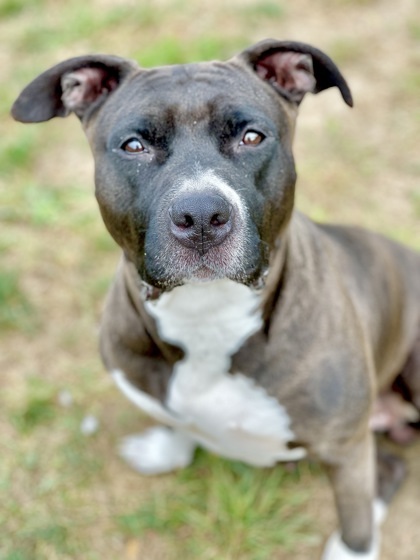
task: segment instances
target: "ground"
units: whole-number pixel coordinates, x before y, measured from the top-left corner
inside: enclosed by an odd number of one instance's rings
[[[118,251],[104,230],[93,195],[93,171],[89,150],[75,117],[30,127],[12,122],[7,112],[22,87],[44,69],[66,58],[89,52],[106,52],[137,59],[143,66],[226,57],[265,37],[306,41],[328,52],[344,72],[353,92],[356,106],[351,111],[333,89],[304,100],[296,133],[295,150],[299,178],[297,206],[317,220],[366,225],[420,250],[420,166],[418,141],[420,129],[420,9],[419,0],[367,0],[223,1],[151,0],[146,3],[110,0],[56,2],[52,0],[1,0],[0,5],[0,61],[2,70],[0,113],[3,134],[0,139],[1,252],[0,289],[1,368],[0,557],[5,560],[120,559],[305,560],[315,558],[336,521],[326,477],[318,466],[304,463],[297,469],[256,470],[199,453],[193,466],[179,474],[145,479],[130,470],[116,455],[118,438],[151,424],[117,392],[103,370],[97,351],[97,332],[102,304],[118,258]],[[420,444],[402,450],[409,464],[410,476],[392,506],[384,528],[382,560],[417,560],[420,548],[420,534],[417,526],[420,508]],[[89,434],[81,428],[92,415],[98,422],[98,428]]]

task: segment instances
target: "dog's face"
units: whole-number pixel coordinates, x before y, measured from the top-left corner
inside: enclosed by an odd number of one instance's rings
[[[255,280],[268,264],[269,250],[274,241],[272,232],[279,232],[291,212],[295,179],[291,148],[291,121],[286,109],[270,88],[257,88],[259,79],[229,63],[180,66],[140,72],[110,98],[107,111],[100,111],[91,138],[96,165],[96,195],[105,221],[111,233],[136,265],[145,281],[156,286],[166,288],[194,279],[213,279],[226,277],[245,283]]]
[[[186,65],[143,70],[130,62],[112,57],[87,57],[66,61],[42,75],[25,89],[12,111],[17,120],[38,121],[73,111],[80,117],[90,142],[95,161],[96,196],[107,228],[146,282],[161,289],[168,289],[188,281],[227,278],[248,284],[258,281],[268,268],[273,247],[289,220],[293,206],[295,173],[291,147],[297,106],[307,91],[316,92],[336,84],[346,100],[351,105],[351,97],[345,82],[332,62],[315,48],[295,43],[279,43],[270,41],[258,44],[230,61]]]

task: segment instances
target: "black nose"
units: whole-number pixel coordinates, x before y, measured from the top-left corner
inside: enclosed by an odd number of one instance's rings
[[[178,197],[172,205],[169,211],[171,220],[170,227],[172,233],[179,242],[186,247],[196,249],[200,254],[204,255],[209,249],[222,243],[230,233],[232,226],[232,213],[233,207],[228,201],[218,194],[198,193],[188,193]]]

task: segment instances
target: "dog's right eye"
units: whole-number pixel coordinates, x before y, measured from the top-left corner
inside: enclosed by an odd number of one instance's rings
[[[122,144],[121,149],[126,152],[132,154],[140,153],[145,151],[145,148],[141,142],[136,138],[130,138]]]

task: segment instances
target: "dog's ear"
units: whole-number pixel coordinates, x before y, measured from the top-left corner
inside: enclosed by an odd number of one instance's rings
[[[260,42],[244,51],[238,56],[251,66],[260,78],[268,82],[280,93],[297,104],[301,102],[305,94],[309,92],[316,93],[331,87],[338,87],[344,100],[349,106],[353,106],[352,94],[344,78],[332,60],[323,52],[309,45],[303,43],[290,41],[278,41],[269,39]]]
[[[88,110],[99,107],[118,86],[131,74],[139,68],[134,62],[113,56],[103,55],[90,55],[69,59],[51,68],[39,76],[24,89],[13,105],[11,113],[14,119],[25,123],[46,121],[54,117],[64,117],[73,112],[82,120]]]

